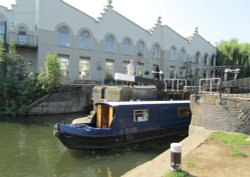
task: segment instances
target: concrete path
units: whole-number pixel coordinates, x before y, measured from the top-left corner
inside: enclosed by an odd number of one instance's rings
[[[167,150],[158,156],[154,159],[134,168],[134,169],[129,171],[123,175],[121,176],[124,177],[163,177],[167,174],[166,173],[170,171],[170,150]],[[190,135],[182,141],[180,142],[182,145],[182,158],[186,156],[188,154],[193,150],[195,149],[206,140],[207,140],[209,136],[212,132],[211,130],[207,130],[203,128],[198,128]]]

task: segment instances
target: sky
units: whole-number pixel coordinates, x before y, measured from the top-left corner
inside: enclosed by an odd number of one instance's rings
[[[250,0],[112,0],[113,9],[119,13],[145,29],[150,29],[155,25],[159,16],[161,16],[162,25],[166,25],[184,37],[191,36],[194,32],[196,27],[198,27],[198,31],[200,35],[212,44],[215,45],[222,41],[227,41],[232,39],[236,39],[241,43],[250,43]],[[66,2],[94,18],[100,17],[104,7],[108,4],[108,0],[63,0]],[[0,5],[10,8],[10,4],[15,4],[16,0],[0,0]]]

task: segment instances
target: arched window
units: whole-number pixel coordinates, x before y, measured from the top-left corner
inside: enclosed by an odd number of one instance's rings
[[[201,57],[200,52],[196,52],[195,59],[195,63],[198,64],[199,64],[200,58]]]
[[[129,38],[125,38],[127,39],[124,39],[123,44],[123,53],[126,55],[131,55],[132,51],[132,49],[131,40]]]
[[[138,49],[137,53],[138,51],[137,55],[140,56],[144,56],[144,53],[145,45],[143,41],[140,41],[138,44]]]
[[[80,48],[85,49],[90,49],[90,33],[89,32],[85,30],[86,31],[82,31],[80,34]]]
[[[28,43],[28,39],[26,29],[26,28],[22,26],[18,28],[18,44],[22,44],[20,45],[24,44],[27,44]]]
[[[66,26],[62,26],[58,29],[57,34],[57,44],[61,46],[68,47],[69,47],[70,43],[70,37],[69,30]]]
[[[5,32],[6,26],[6,22],[4,21],[0,21],[0,40],[3,42],[5,42],[6,34],[6,30]]]
[[[209,61],[208,55],[207,52],[204,56],[204,65],[208,65]]]
[[[105,42],[106,46],[106,52],[113,53],[115,52],[115,41],[113,36],[112,35],[108,35],[106,38]]]
[[[207,78],[207,71],[205,69],[203,72],[203,78]]]
[[[215,62],[216,64],[215,59],[216,58],[214,54],[213,53],[211,60],[211,66],[215,66]]]
[[[152,49],[152,55],[153,59],[160,59],[160,48],[158,44],[155,44]]]
[[[186,60],[186,54],[185,49],[181,49],[180,52],[179,58],[180,56],[180,61],[185,62]]]
[[[171,47],[170,50],[170,59],[172,60],[176,60],[177,59],[177,55],[176,48],[175,47]]]

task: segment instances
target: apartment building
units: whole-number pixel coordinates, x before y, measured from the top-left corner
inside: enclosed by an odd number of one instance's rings
[[[27,70],[37,73],[44,69],[44,65],[45,59],[48,53],[56,54],[59,59],[61,71],[62,83],[67,84],[72,84],[77,80],[88,81],[90,80],[103,82],[106,79],[112,78],[115,72],[125,73],[126,66],[131,58],[137,60],[137,75],[145,77],[153,77],[151,73],[157,65],[163,71],[165,78],[181,78],[193,73],[195,67],[207,67],[208,69],[199,70],[199,77],[213,77],[214,71],[209,66],[215,66],[216,61],[216,48],[200,35],[197,28],[190,37],[183,37],[168,26],[162,24],[160,16],[156,21],[156,24],[149,30],[144,29],[116,11],[112,5],[112,1],[109,0],[103,12],[100,12],[100,17],[96,19],[68,4],[62,0],[17,0],[16,4],[12,5],[10,9],[0,6],[0,37],[6,44],[15,43],[17,47],[17,52],[24,57],[27,66]]]

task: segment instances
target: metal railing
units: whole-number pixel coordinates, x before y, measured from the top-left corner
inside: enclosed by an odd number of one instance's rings
[[[205,79],[200,79],[199,82],[199,88],[198,86],[199,91],[197,92],[202,93],[209,93],[210,95],[213,94],[214,91],[218,93],[220,91],[221,79],[219,78],[203,78]]]
[[[250,88],[250,77],[246,78],[244,78],[233,80],[227,81],[223,81],[222,84],[222,88],[238,88],[245,87]]]
[[[185,89],[187,85],[187,80],[185,79],[165,79],[164,82],[164,91],[167,92],[181,92],[185,91]]]
[[[30,34],[25,35],[21,35],[17,33],[8,32],[7,35],[6,43],[10,44],[11,43],[12,43],[18,46],[35,47],[39,46],[38,45],[38,37],[35,35],[28,35]]]

